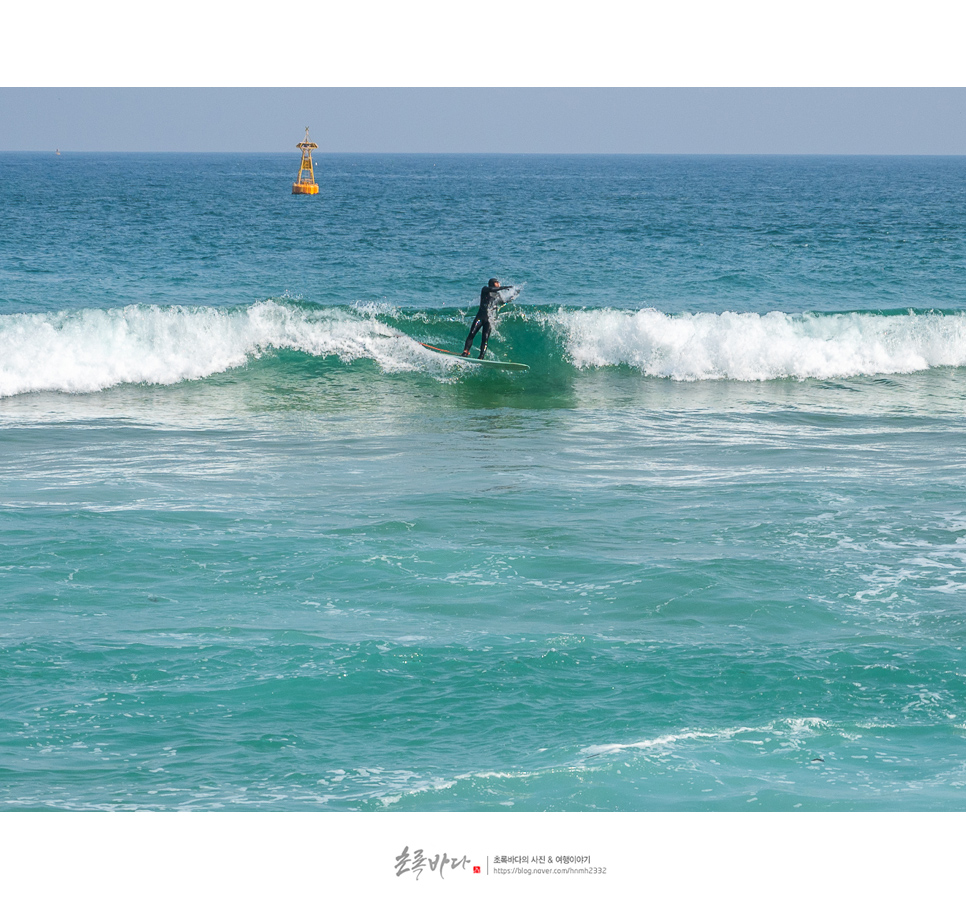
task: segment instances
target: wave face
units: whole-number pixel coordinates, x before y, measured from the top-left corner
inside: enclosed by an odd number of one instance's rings
[[[318,307],[264,300],[245,309],[149,305],[0,316],[0,336],[8,345],[0,356],[0,397],[43,391],[90,393],[123,384],[168,385],[207,378],[283,350],[343,362],[373,362],[384,373],[412,372],[441,377],[463,368],[451,359],[419,348],[419,339],[458,351],[468,321],[464,311],[407,312],[385,306]],[[581,309],[527,307],[501,318],[491,342],[491,353],[529,362],[535,375],[562,364],[578,374],[605,367],[621,367],[648,376],[681,381],[720,380],[824,379],[914,373],[932,368],[966,366],[966,314],[930,312],[817,314],[687,313],[672,315],[655,310]]]

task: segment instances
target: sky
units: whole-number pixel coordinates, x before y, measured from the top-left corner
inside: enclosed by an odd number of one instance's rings
[[[607,0],[551,8],[538,0],[491,0],[486,5],[458,6],[447,0],[360,0],[354,4],[231,5],[223,0],[167,0],[162,6],[133,5],[115,0],[48,0],[42,5],[17,4],[4,13],[7,41],[0,59],[0,151],[291,152],[308,125],[321,153],[463,153],[966,154],[966,60],[959,47],[966,15],[940,0],[920,0],[913,11],[857,0],[812,0],[807,9],[754,0],[695,0],[675,5]]]
[[[321,153],[471,153],[966,154],[966,88],[457,88],[30,88],[0,87],[0,149],[8,151],[253,152],[292,152],[308,128]]]

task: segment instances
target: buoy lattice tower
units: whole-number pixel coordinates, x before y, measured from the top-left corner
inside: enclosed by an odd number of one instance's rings
[[[318,149],[318,145],[309,139],[309,128],[306,127],[304,140],[295,146],[302,151],[301,164],[297,180],[293,183],[292,194],[318,194],[319,186],[315,181],[312,157],[312,150]]]

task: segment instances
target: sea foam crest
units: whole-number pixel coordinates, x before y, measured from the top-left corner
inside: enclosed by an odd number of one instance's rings
[[[548,320],[562,335],[569,358],[577,367],[632,366],[649,375],[681,380],[733,379],[747,381],[783,378],[826,378],[881,374],[911,373],[933,367],[966,365],[966,315],[931,313],[888,315],[867,313],[823,314],[690,313],[671,315],[652,309],[629,312],[612,309],[574,312],[561,309]]]
[[[345,360],[367,357],[377,360],[385,369],[411,366],[411,344],[393,337],[393,331],[373,317],[358,317],[337,309],[314,314],[267,300],[240,311],[207,307],[167,307],[138,305],[106,310],[87,309],[46,314],[19,314],[0,317],[0,397],[45,390],[79,393],[92,392],[123,383],[169,384],[201,378],[240,366],[268,349],[289,348],[320,356],[336,355]]]

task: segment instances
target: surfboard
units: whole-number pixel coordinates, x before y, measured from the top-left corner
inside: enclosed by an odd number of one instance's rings
[[[524,364],[509,362],[502,362],[484,358],[485,359],[473,358],[468,356],[464,356],[420,341],[420,345],[430,350],[441,353],[461,362],[466,363],[485,366],[492,369],[518,371],[529,370],[529,366]]]

